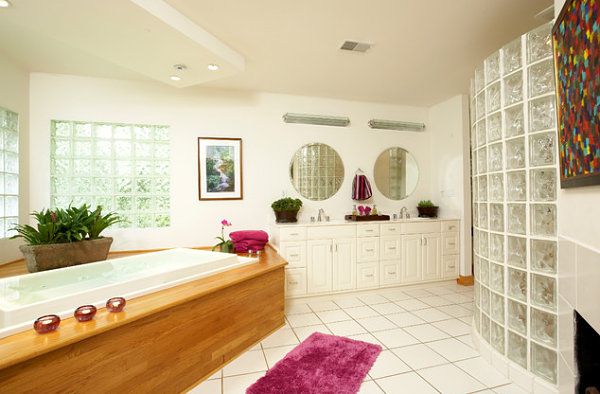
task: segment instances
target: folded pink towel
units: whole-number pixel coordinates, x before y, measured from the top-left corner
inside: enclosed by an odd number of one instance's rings
[[[246,240],[248,241],[242,241],[234,242],[234,251],[237,253],[245,253],[249,250],[255,251],[264,249],[266,242],[260,241],[250,240]]]
[[[239,241],[246,240],[253,240],[267,242],[269,238],[267,233],[262,230],[242,230],[238,231],[234,231],[229,234],[230,239],[235,243]]]

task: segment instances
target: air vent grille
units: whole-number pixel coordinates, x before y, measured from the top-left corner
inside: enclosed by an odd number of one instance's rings
[[[350,51],[356,52],[360,52],[364,53],[365,52],[371,48],[372,44],[364,42],[360,42],[356,41],[347,40],[341,45],[340,49]]]

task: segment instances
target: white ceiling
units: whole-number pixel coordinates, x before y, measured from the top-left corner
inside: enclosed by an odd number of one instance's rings
[[[12,0],[13,7],[0,10],[0,53],[10,57],[31,71],[126,79],[157,80],[185,89],[197,84],[205,87],[262,91],[422,106],[430,106],[459,93],[467,93],[469,79],[478,63],[502,45],[545,21],[533,17],[552,4],[552,0],[307,0],[300,1],[278,0],[72,0]],[[340,51],[339,46],[347,39],[370,42],[375,45],[365,54]],[[181,82],[169,81],[168,76],[175,73],[171,66],[182,62],[189,67]],[[142,3],[161,6],[161,12],[152,14],[142,7]],[[208,63],[219,63],[222,69],[211,73],[205,68]]]

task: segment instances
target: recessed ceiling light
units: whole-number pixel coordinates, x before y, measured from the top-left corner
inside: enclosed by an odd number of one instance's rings
[[[179,76],[173,75],[168,78],[172,79],[170,80],[177,81],[181,80],[181,77]]]
[[[7,0],[0,0],[0,7],[5,8],[10,6],[10,2]]]
[[[219,69],[219,66],[216,64],[210,64],[206,67],[210,70],[213,71],[215,71]]]

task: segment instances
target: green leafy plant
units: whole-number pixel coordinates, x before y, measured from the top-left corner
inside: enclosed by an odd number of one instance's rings
[[[418,203],[418,207],[433,207],[435,206],[431,200],[422,200]]]
[[[294,199],[287,197],[274,201],[270,207],[275,211],[280,211],[287,210],[298,211],[302,205],[302,201],[299,199]]]
[[[39,212],[33,212],[32,215],[38,222],[35,228],[29,225],[21,225],[11,228],[19,233],[10,238],[24,238],[29,245],[36,245],[60,243],[68,243],[101,238],[100,233],[109,226],[123,220],[118,215],[113,212],[103,215],[102,214],[100,205],[92,212],[86,204],[78,208],[70,206],[66,209],[56,209],[54,210],[46,209]]]

